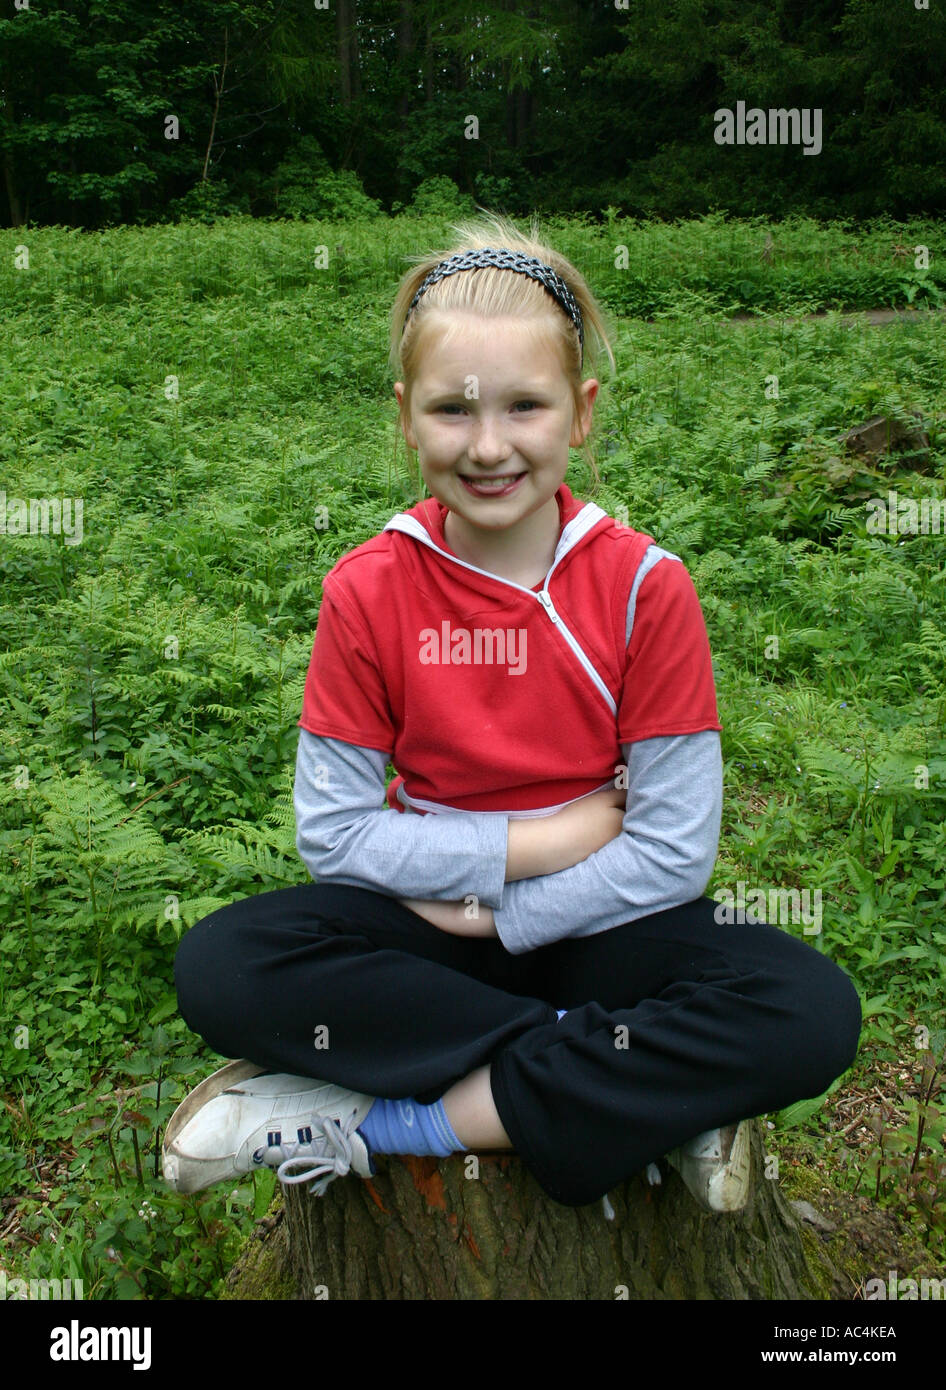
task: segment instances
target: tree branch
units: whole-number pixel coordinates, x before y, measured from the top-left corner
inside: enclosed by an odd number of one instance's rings
[[[225,49],[220,81],[219,85],[214,74],[215,102],[211,129],[202,172],[201,182],[207,182],[207,173],[211,151],[214,141],[214,137],[218,115],[221,96],[223,92],[228,58],[228,48],[229,28],[225,25]]]

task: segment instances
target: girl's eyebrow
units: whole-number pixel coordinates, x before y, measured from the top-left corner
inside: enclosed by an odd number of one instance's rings
[[[445,400],[470,399],[466,396],[466,389],[465,384],[452,388],[445,386],[434,389],[428,393],[422,392],[418,393],[422,402],[427,405],[435,404]],[[504,392],[508,395],[517,398],[547,395],[551,391],[548,382],[532,382],[530,383],[515,383]],[[505,388],[500,388],[501,393]]]

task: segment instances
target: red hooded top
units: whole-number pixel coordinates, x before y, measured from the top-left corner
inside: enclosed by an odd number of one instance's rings
[[[445,506],[433,497],[392,518],[380,533],[344,555],[326,575],[299,725],[314,734],[385,751],[399,774],[387,790],[391,807],[522,813],[551,812],[576,798],[613,783],[623,742],[720,729],[708,639],[697,595],[684,565],[645,535],[618,523],[593,503],[581,503],[563,482],[556,494],[562,526],[552,565],[543,582],[531,590],[460,560],[444,541]]]

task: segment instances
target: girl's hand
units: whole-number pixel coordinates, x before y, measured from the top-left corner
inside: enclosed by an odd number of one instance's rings
[[[399,899],[397,901],[438,928],[450,934],[471,937],[488,937],[497,938],[492,909],[479,904],[470,905],[462,901],[447,902],[436,900]]]
[[[548,817],[509,820],[506,881],[511,882],[525,878],[557,873],[581,862],[621,834],[626,803],[626,791],[609,787],[577,801]]]
[[[567,806],[550,818],[556,823],[554,833],[559,850],[568,860],[565,868],[580,862],[621,834],[626,805],[627,792],[610,786]]]

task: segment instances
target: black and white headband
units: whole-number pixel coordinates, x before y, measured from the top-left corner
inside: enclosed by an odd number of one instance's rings
[[[482,248],[454,254],[438,264],[426,277],[413,297],[405,317],[405,322],[426,290],[433,284],[448,276],[462,271],[491,266],[515,271],[541,282],[574,323],[578,332],[581,356],[583,361],[583,326],[580,310],[574,297],[564,280],[550,267],[537,258],[516,250],[489,248]]]

